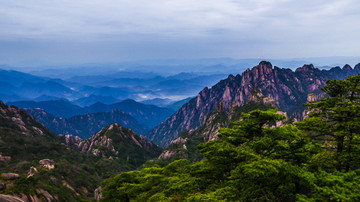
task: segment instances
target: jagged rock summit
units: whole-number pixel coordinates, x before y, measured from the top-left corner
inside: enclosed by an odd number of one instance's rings
[[[67,140],[76,147],[83,153],[92,154],[98,157],[102,157],[112,159],[117,159],[128,162],[135,166],[139,166],[140,164],[144,162],[148,159],[155,157],[161,153],[162,149],[153,143],[152,142],[148,142],[144,136],[138,136],[136,132],[124,127],[119,124],[115,123],[108,126],[104,128],[88,139],[84,140],[80,140],[75,137],[73,141]]]

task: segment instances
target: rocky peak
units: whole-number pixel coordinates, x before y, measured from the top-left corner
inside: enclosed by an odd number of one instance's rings
[[[243,75],[242,83],[245,83],[250,80],[265,80],[269,78],[268,75],[272,75],[273,73],[272,63],[266,61],[262,61],[256,66],[251,69],[244,72]]]
[[[231,74],[230,74],[227,79],[232,80],[234,80],[235,76]]]
[[[360,72],[360,64],[359,62],[356,66],[355,64],[354,70],[357,70],[355,71]]]
[[[351,66],[348,64],[344,65],[344,67],[342,69],[342,70],[347,71],[352,71],[353,70]]]
[[[78,149],[83,153],[90,153],[98,157],[101,157],[113,159],[121,159],[129,162],[135,164],[139,161],[134,158],[140,158],[145,160],[138,162],[143,162],[150,157],[152,158],[160,153],[161,149],[152,142],[148,142],[144,136],[138,136],[136,132],[122,126],[120,124],[114,123],[104,128],[100,131],[88,139],[82,140],[78,143]]]
[[[321,71],[317,68],[315,68],[313,64],[306,64],[304,65],[303,66],[303,67],[298,68],[294,71],[297,72],[306,72],[317,71],[315,70]]]
[[[272,64],[268,61],[261,61],[258,66],[261,67],[266,67],[271,69],[272,68]]]

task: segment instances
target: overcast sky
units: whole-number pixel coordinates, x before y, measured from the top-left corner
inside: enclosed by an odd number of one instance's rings
[[[210,58],[221,57],[244,58],[289,58],[331,56],[360,56],[360,4],[358,0],[0,0],[0,64],[66,64],[92,62],[117,62],[130,60],[168,58]]]

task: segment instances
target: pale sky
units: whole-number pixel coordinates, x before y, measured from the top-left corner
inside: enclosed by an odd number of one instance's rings
[[[244,58],[288,58],[334,56],[360,56],[360,2],[355,0],[196,0],[37,0],[0,0],[0,64],[16,65],[29,63],[40,64],[65,64],[95,62],[116,62],[132,60],[174,58],[205,58],[230,57],[239,59]]]

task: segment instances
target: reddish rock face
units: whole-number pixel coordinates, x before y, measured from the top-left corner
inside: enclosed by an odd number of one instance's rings
[[[312,64],[306,65],[295,70],[273,67],[270,62],[263,61],[251,69],[248,69],[240,75],[235,76],[231,75],[226,79],[219,82],[210,89],[205,88],[199,93],[197,97],[191,100],[169,118],[157,126],[146,135],[148,139],[158,144],[165,146],[169,145],[171,141],[178,137],[182,131],[196,128],[202,124],[207,114],[213,112],[216,106],[219,102],[223,102],[226,110],[228,110],[232,103],[237,106],[241,105],[247,101],[251,92],[255,88],[259,88],[264,95],[273,99],[279,104],[280,109],[287,111],[290,115],[296,112],[301,114],[304,108],[302,103],[306,103],[307,94],[312,93],[318,94],[321,93],[321,87],[325,85],[328,79],[344,79],[346,76],[359,74],[360,70],[360,63],[353,69],[346,64],[343,69],[336,67],[329,70],[322,70],[315,68]]]

